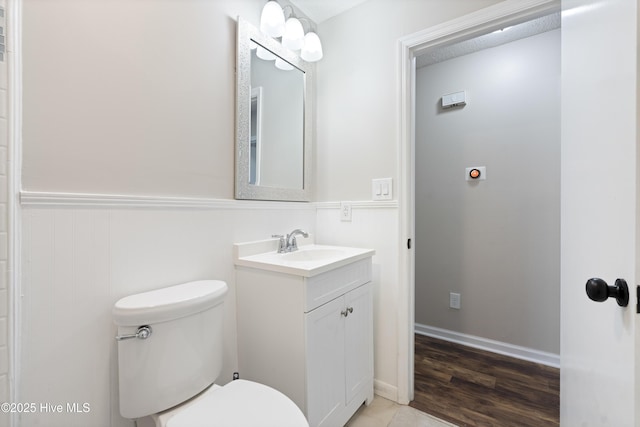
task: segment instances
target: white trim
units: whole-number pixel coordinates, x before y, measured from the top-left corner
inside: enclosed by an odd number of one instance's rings
[[[8,342],[11,347],[9,351],[9,402],[19,402],[20,394],[19,384],[21,348],[19,338],[21,311],[20,299],[21,295],[21,209],[18,196],[21,186],[22,154],[22,0],[7,2],[7,43],[8,91],[8,167],[7,198],[8,202],[7,211],[8,246],[7,273],[8,299],[9,303],[8,312]],[[11,413],[10,418],[10,425],[14,427],[18,425],[18,415]]]
[[[415,333],[432,337],[467,346],[499,354],[556,368],[560,368],[560,355],[530,348],[467,334],[416,323],[415,326]]]
[[[413,151],[415,147],[413,109],[415,56],[423,52],[427,49],[453,42],[468,39],[507,26],[533,19],[560,10],[560,0],[506,0],[492,6],[399,39],[398,46],[399,75],[398,80],[399,105],[398,130],[399,134],[398,153],[399,225],[400,238],[398,240],[399,247],[398,328],[398,403],[406,403],[413,399],[414,356],[413,341],[414,330],[415,288],[414,272],[415,268],[414,251],[404,250],[408,238],[414,239],[414,223],[415,219],[414,198],[415,178],[413,162]]]
[[[312,203],[294,202],[255,201],[227,199],[191,198],[155,196],[76,193],[20,191],[20,205],[31,207],[94,207],[103,208],[107,207],[122,208],[164,208],[187,209],[193,208],[204,209],[283,209],[312,210],[316,208]]]
[[[374,378],[374,394],[389,400],[393,401],[397,401],[398,395],[398,391],[397,387],[381,381]]]
[[[19,191],[19,198],[21,206],[37,207],[90,207],[175,208],[224,209],[297,209],[301,210],[322,209],[340,209],[340,202],[334,201],[308,203],[303,202],[254,201],[229,199],[195,198],[132,195],[46,192]],[[398,209],[398,203],[395,199],[388,201],[350,201],[353,209]]]

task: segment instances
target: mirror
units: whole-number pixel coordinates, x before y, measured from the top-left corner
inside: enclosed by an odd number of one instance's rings
[[[263,34],[243,19],[238,18],[236,112],[236,170],[235,193],[237,199],[297,201],[311,201],[312,110],[309,96],[312,78],[312,68],[294,53],[282,47],[279,42]]]

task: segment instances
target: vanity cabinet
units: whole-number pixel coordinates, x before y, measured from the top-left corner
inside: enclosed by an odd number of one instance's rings
[[[334,427],[344,425],[363,403],[369,404],[373,398],[373,353],[371,261],[369,257],[311,277],[237,266],[236,272],[239,372],[241,377],[268,385],[284,393],[298,405],[306,416],[311,427]]]

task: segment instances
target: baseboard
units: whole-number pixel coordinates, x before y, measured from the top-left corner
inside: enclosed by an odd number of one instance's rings
[[[374,379],[374,394],[394,402],[398,402],[398,391],[397,387],[383,382],[378,380]]]
[[[557,368],[560,368],[560,355],[546,352],[480,337],[416,323],[414,327],[415,333],[432,337],[500,354],[545,365]]]

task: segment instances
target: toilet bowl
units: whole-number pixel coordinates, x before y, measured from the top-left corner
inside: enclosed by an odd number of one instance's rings
[[[272,388],[255,382],[243,380],[236,380],[223,387],[214,385],[189,402],[177,408],[149,417],[155,422],[149,426],[184,427],[192,427],[196,426],[211,427],[292,427],[308,426],[306,419],[297,406],[283,394]],[[138,427],[143,427],[139,422]]]
[[[138,427],[308,427],[307,421],[298,406],[281,392],[262,384],[244,380],[235,380],[223,386],[214,384],[222,369],[223,341],[223,303],[228,287],[223,281],[203,280],[173,286],[122,298],[113,306],[113,319],[118,328],[117,336],[119,377],[120,413],[125,418],[136,419]]]

